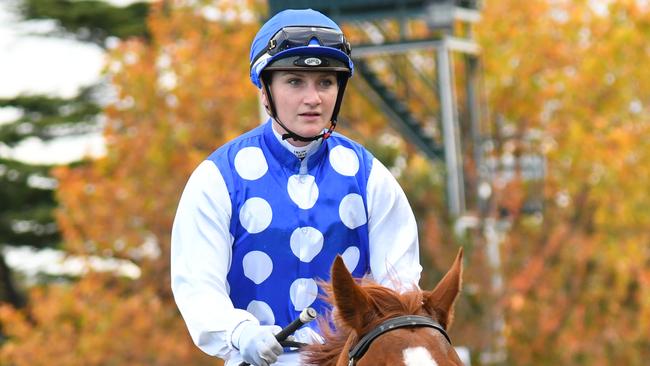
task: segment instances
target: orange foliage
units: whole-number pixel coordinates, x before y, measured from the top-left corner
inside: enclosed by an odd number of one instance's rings
[[[649,111],[647,102],[650,98],[650,71],[644,65],[649,55],[650,9],[644,2],[625,0],[602,2],[585,1],[487,1],[479,34],[484,51],[485,79],[493,119],[502,118],[520,131],[535,129],[543,131],[542,150],[547,162],[543,217],[536,219],[519,216],[513,218],[511,231],[501,251],[507,290],[502,301],[505,310],[508,360],[510,364],[643,365],[650,357],[650,288],[646,280],[650,271],[650,236],[646,233],[650,223],[650,198],[647,187],[650,176]],[[507,197],[511,191],[504,191],[500,196]]]
[[[31,293],[32,306],[28,317],[6,305],[0,308],[0,321],[7,325],[3,330],[9,338],[0,351],[0,363],[16,365],[142,365],[215,364],[208,357],[195,354],[183,323],[174,308],[163,303],[158,295],[146,289],[129,289],[129,284],[115,278],[89,274],[73,285],[54,285],[33,289]]]

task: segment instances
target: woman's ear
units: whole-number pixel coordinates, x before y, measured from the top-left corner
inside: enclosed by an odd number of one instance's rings
[[[262,103],[266,111],[270,114],[269,102],[268,99],[265,87],[263,83],[262,86],[260,90]]]

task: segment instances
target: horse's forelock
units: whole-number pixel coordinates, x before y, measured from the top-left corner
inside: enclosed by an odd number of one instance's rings
[[[423,312],[422,308],[423,300],[422,295],[420,291],[410,291],[401,294],[391,289],[373,283],[362,286],[373,300],[375,307],[375,317],[369,321],[363,332],[363,334],[373,329],[386,320],[400,316],[407,315],[417,315]]]

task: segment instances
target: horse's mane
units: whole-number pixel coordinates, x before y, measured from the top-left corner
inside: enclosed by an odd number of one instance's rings
[[[423,313],[423,292],[416,289],[401,294],[391,289],[382,286],[370,280],[365,279],[358,282],[372,301],[374,309],[379,316],[365,320],[364,327],[360,330],[360,334],[366,334],[384,321],[401,315],[417,315]],[[335,309],[319,320],[319,325],[326,343],[306,346],[301,352],[304,364],[309,365],[334,366],[350,335],[354,330],[342,321]],[[327,283],[319,283],[325,291],[324,299],[330,304],[334,304],[334,296],[331,284]],[[339,303],[347,299],[338,299]],[[333,328],[330,321],[333,321]]]

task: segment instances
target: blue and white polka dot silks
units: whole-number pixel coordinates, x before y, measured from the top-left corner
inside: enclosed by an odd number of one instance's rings
[[[369,272],[366,194],[367,179],[374,159],[363,147],[336,133],[314,152],[301,161],[278,142],[268,122],[222,147],[207,159],[216,164],[226,183],[232,205],[230,232],[234,238],[231,265],[227,278],[230,297],[236,308],[246,309],[264,324],[288,325],[304,307],[312,306],[322,313],[325,305],[319,298],[318,279],[328,280],[330,267],[337,254],[341,254],[348,268],[358,278]]]

